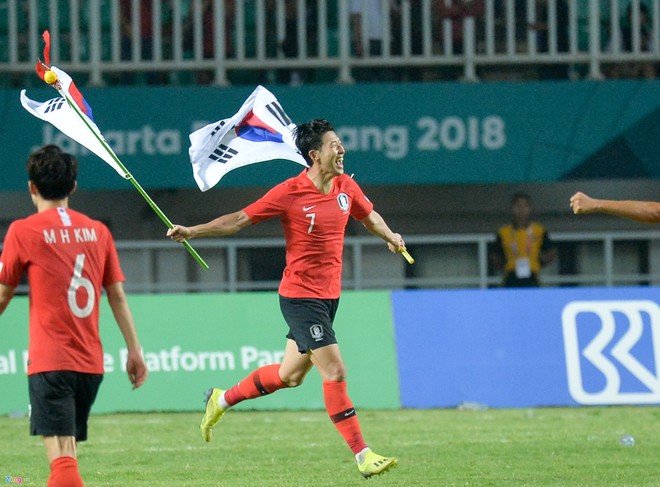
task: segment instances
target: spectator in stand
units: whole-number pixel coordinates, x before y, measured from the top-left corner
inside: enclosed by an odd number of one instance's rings
[[[350,13],[353,50],[356,57],[362,58],[369,57],[380,57],[384,55],[385,29],[384,21],[397,13],[400,7],[396,0],[351,0],[351,8]],[[370,68],[355,69],[355,78],[359,81],[392,81],[396,79],[393,68]],[[390,41],[393,39],[390,31]],[[366,36],[362,33],[366,32]]]
[[[280,49],[287,58],[295,58],[299,55],[298,46],[298,4],[297,0],[285,0],[285,36],[280,45]],[[318,2],[315,0],[306,0],[305,4],[306,8],[305,14],[306,30],[306,54],[314,56],[318,54],[317,31],[318,27],[317,23],[318,17]],[[288,83],[292,86],[298,86],[312,79],[310,70],[293,69],[287,70],[282,71],[280,81]]]
[[[138,25],[139,33],[135,33],[133,27],[133,0],[120,0],[119,6],[120,10],[119,15],[120,19],[121,35],[120,55],[122,61],[131,61],[134,57],[133,45],[135,36],[139,34],[140,49],[137,59],[144,61],[153,60],[153,13],[151,1],[137,1],[139,20]],[[149,71],[146,75],[146,82],[149,84],[166,84],[167,78],[164,73]],[[119,82],[123,84],[135,84],[137,78],[134,70],[129,73],[122,73],[119,78]]]
[[[540,0],[537,21],[529,24],[529,28],[537,33],[537,51],[540,53],[550,53],[550,37],[549,33],[550,25],[550,6],[547,0]],[[555,20],[556,30],[556,53],[566,53],[569,49],[569,35],[568,31],[569,19],[569,9],[565,0],[556,0]],[[546,80],[565,80],[569,78],[569,64],[565,63],[553,63],[551,64],[541,64],[538,69],[539,79]]]
[[[511,5],[505,0],[494,0],[495,23],[496,33],[501,44],[499,50],[506,50],[507,24],[507,16],[509,13],[508,9],[510,5],[513,11],[514,23],[514,36],[516,45],[515,52],[526,52],[528,28],[527,21],[527,0],[514,0]]]
[[[410,34],[410,52],[412,56],[420,56],[424,53],[423,36],[425,18],[437,18],[437,0],[428,4],[428,11],[424,9],[426,5],[418,1],[409,2],[410,17],[408,26]],[[393,56],[402,56],[404,41],[403,36],[404,30],[402,0],[394,0],[396,6],[391,11],[390,17],[392,37],[391,36],[392,45],[391,52]],[[437,67],[433,65],[423,66],[415,65],[397,68],[401,75],[396,77],[402,81],[434,81],[440,79]],[[432,37],[431,42],[431,52],[436,53],[440,51],[438,36]]]
[[[611,70],[611,76],[617,78],[629,78],[654,79],[656,76],[656,68],[652,62],[635,62],[633,63],[621,63],[615,66]],[[652,44],[652,22],[648,6],[644,3],[640,2],[638,15],[639,21],[639,37],[640,43],[639,48],[641,52],[647,52],[651,50]],[[633,52],[634,48],[634,20],[633,10],[634,4],[630,3],[627,8],[626,15],[622,22],[620,41],[620,51],[625,52]]]
[[[200,2],[190,1],[188,14],[183,27],[184,50],[192,52],[195,44],[195,26],[196,10],[199,6],[201,12],[202,59],[213,59],[215,56],[215,25],[213,0],[203,0]],[[224,4],[225,14],[224,41],[225,39],[225,53],[227,57],[233,56],[233,38],[235,11],[235,0],[225,0]],[[204,70],[197,73],[197,83],[201,85],[207,85],[212,83],[214,78],[214,74],[212,70]]]
[[[485,10],[484,0],[455,0],[451,5],[447,6],[441,1],[437,2],[438,17],[439,25],[437,31],[442,39],[444,36],[444,31],[445,19],[451,19],[452,54],[463,54],[464,50],[464,19],[471,17],[477,19],[483,18]]]
[[[450,19],[451,45],[451,55],[460,55],[464,54],[464,19],[472,17],[476,20],[483,18],[485,10],[484,0],[455,0],[452,4],[448,6],[442,1],[436,1],[437,19],[437,26],[435,30],[437,34],[437,42],[441,45],[445,55],[450,55],[444,44],[444,31],[447,19]],[[463,67],[458,67],[452,66],[446,69],[443,78],[448,79],[456,79],[460,77],[463,72]]]

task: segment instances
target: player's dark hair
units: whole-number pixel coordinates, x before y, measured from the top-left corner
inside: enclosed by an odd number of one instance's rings
[[[69,195],[74,189],[77,175],[77,160],[71,155],[62,151],[57,145],[50,144],[42,147],[29,155],[27,163],[27,170],[29,179],[36,187],[43,198],[47,200],[58,200],[63,199]]]
[[[322,140],[325,133],[330,131],[334,131],[334,127],[326,119],[315,119],[297,126],[295,132],[295,143],[310,168],[313,162],[309,156],[309,152],[314,149],[320,149],[322,145]]]

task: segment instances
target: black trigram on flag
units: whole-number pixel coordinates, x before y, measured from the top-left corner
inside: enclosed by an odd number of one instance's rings
[[[59,109],[63,106],[64,102],[64,98],[56,98],[48,101],[47,104],[48,106],[45,108],[44,113],[46,113],[55,111]]]
[[[225,125],[225,121],[223,120],[219,122],[219,123],[214,129],[210,135],[210,137],[212,137]]]
[[[292,123],[292,121],[285,112],[281,106],[276,100],[266,105],[267,110],[279,121],[282,125],[287,126]]]
[[[227,146],[221,143],[208,157],[212,160],[222,163],[227,163],[230,159],[238,154],[238,151]]]

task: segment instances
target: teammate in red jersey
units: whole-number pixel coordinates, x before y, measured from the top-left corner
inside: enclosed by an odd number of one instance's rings
[[[347,393],[345,364],[335,337],[333,322],[340,298],[343,242],[349,216],[361,222],[368,231],[386,241],[390,250],[395,253],[405,248],[403,238],[391,230],[353,179],[344,174],[344,147],[328,120],[316,119],[296,127],[296,145],[310,166],[299,175],[276,186],[260,199],[239,211],[219,217],[207,223],[189,227],[174,225],[166,234],[177,242],[192,238],[229,236],[250,225],[278,215],[283,225],[286,242],[286,265],[279,289],[281,311],[289,327],[284,357],[281,363],[260,367],[229,390],[213,388],[208,390],[206,411],[200,426],[204,441],[211,441],[212,429],[228,408],[242,401],[266,395],[283,388],[299,386],[314,365],[322,378],[325,405],[328,415],[355,455],[359,471],[365,477],[385,472],[398,464],[395,458],[378,455],[369,449],[363,438],[355,410]]]
[[[103,376],[103,352],[99,334],[99,298],[103,287],[128,349],[126,369],[134,388],[141,387],[147,375],[133,319],[123,287],[124,279],[111,233],[104,224],[68,208],[68,197],[76,188],[77,160],[54,145],[48,145],[31,154],[27,164],[29,191],[38,213],[13,222],[8,229],[0,259],[0,315],[6,309],[22,276],[26,272],[30,290],[28,381],[31,410],[30,434],[42,436],[51,468],[48,486],[78,487],[83,485],[76,459],[76,442],[87,440],[87,420]]]

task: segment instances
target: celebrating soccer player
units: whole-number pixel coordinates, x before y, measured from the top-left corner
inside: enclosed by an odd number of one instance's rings
[[[178,243],[192,238],[229,236],[252,224],[256,224],[270,217],[279,216],[283,225],[286,242],[286,265],[279,289],[280,308],[289,328],[284,356],[281,363],[259,367],[246,378],[227,390],[212,388],[207,391],[207,404],[200,428],[205,441],[211,441],[213,427],[230,407],[242,401],[270,394],[280,389],[299,386],[314,365],[322,377],[325,406],[329,417],[355,455],[359,471],[365,477],[382,473],[397,465],[396,458],[380,456],[369,449],[363,438],[355,410],[347,392],[346,369],[333,329],[333,322],[338,306],[341,287],[342,254],[345,231],[349,216],[361,222],[368,231],[386,241],[391,252],[400,252],[406,248],[400,234],[393,233],[354,180],[343,173],[345,149],[330,123],[322,119],[316,119],[296,127],[296,144],[309,166],[300,174],[276,186],[259,199],[242,210],[221,216],[207,223],[189,227],[174,225],[166,234]]]

